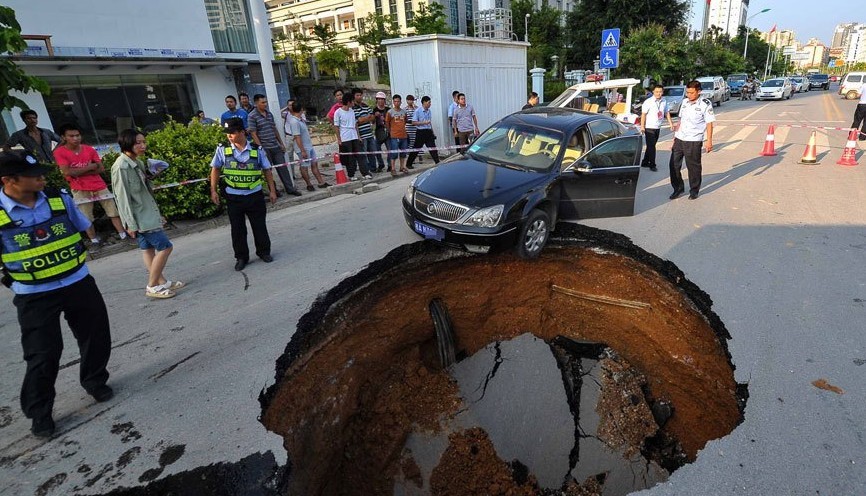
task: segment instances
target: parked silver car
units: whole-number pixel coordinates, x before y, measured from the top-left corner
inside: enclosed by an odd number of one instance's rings
[[[790,99],[793,93],[793,87],[789,78],[785,77],[780,78],[774,78],[763,82],[755,96],[755,100],[776,99],[781,100],[786,99]]]
[[[685,91],[686,87],[681,85],[676,85],[674,86],[665,86],[663,92],[663,99],[667,102],[671,115],[677,115],[679,114],[683,99],[685,98]]]
[[[810,85],[808,79],[804,77],[800,76],[796,76],[790,78],[794,87],[794,92],[797,93],[802,92],[806,92],[810,91]]]

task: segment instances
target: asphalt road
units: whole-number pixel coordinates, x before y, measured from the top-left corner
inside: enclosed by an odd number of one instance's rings
[[[671,189],[665,168],[641,173],[634,217],[589,221],[590,225],[623,233],[647,250],[674,262],[716,302],[714,307],[732,334],[730,346],[738,382],[749,382],[750,397],[743,424],[727,437],[707,444],[698,459],[646,494],[866,494],[866,230],[866,157],[859,153],[860,167],[836,166],[847,136],[841,131],[818,131],[819,165],[798,165],[811,130],[783,125],[849,126],[856,102],[842,101],[835,93],[815,91],[781,102],[727,102],[717,111],[716,150],[704,156],[704,183],[699,200],[667,200]],[[281,438],[266,432],[258,422],[258,392],[273,381],[274,363],[294,331],[295,324],[317,295],[397,246],[418,239],[403,223],[399,201],[409,179],[384,183],[380,192],[336,197],[274,212],[268,219],[276,261],[270,265],[255,261],[242,273],[233,272],[228,226],[178,238],[166,274],[190,284],[173,300],[151,301],[143,295],[145,274],[137,252],[122,253],[89,263],[109,307],[114,345],[110,368],[116,399],[98,405],[77,385],[77,348],[68,330],[55,410],[59,435],[47,442],[33,438],[17,403],[24,366],[11,292],[0,291],[0,336],[6,345],[0,349],[0,495],[57,494],[99,494],[118,487],[139,485],[156,472],[163,452],[184,453],[162,470],[160,477],[219,461],[236,461],[252,453],[272,451],[281,463],[285,461]],[[776,157],[759,157],[769,123],[776,123]],[[812,381],[822,378],[845,391],[839,394],[813,387]],[[663,133],[658,163],[666,164],[671,135]]]

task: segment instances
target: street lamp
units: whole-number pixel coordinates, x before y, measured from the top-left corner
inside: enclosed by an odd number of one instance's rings
[[[748,24],[751,19],[756,16],[760,14],[765,13],[772,9],[768,8],[760,11],[747,18],[745,25],[745,42],[743,58],[745,59],[747,54],[748,42],[750,36],[748,28]]]
[[[528,23],[530,16],[530,15],[528,12],[525,16],[525,34],[524,41],[527,42],[528,42]]]

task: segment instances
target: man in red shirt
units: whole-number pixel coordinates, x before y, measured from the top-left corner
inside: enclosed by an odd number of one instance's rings
[[[343,92],[340,88],[334,90],[333,94],[335,99],[335,102],[329,110],[327,114],[327,119],[332,125],[334,121],[334,116],[337,110],[342,107]]]
[[[93,223],[93,208],[95,201],[99,202],[112,223],[120,239],[126,239],[127,234],[120,220],[114,198],[100,174],[104,170],[99,156],[95,149],[81,143],[81,130],[76,124],[65,124],[60,126],[58,130],[60,135],[63,139],[63,143],[54,150],[54,158],[69,184],[73,198],[76,202],[79,209]],[[92,224],[86,232],[92,244],[98,246],[100,241]]]

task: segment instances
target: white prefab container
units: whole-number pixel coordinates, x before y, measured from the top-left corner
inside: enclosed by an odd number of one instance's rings
[[[437,137],[437,145],[442,146],[453,143],[453,138],[448,126],[447,109],[452,100],[451,94],[455,89],[465,94],[467,103],[472,105],[476,111],[479,129],[483,130],[504,116],[520,110],[527,100],[527,78],[526,51],[529,43],[524,42],[495,40],[448,35],[423,35],[387,40],[382,43],[387,49],[391,92],[403,96],[405,106],[405,96],[410,93],[416,97],[416,105],[420,106],[420,98],[425,95],[430,96],[434,132]]]

